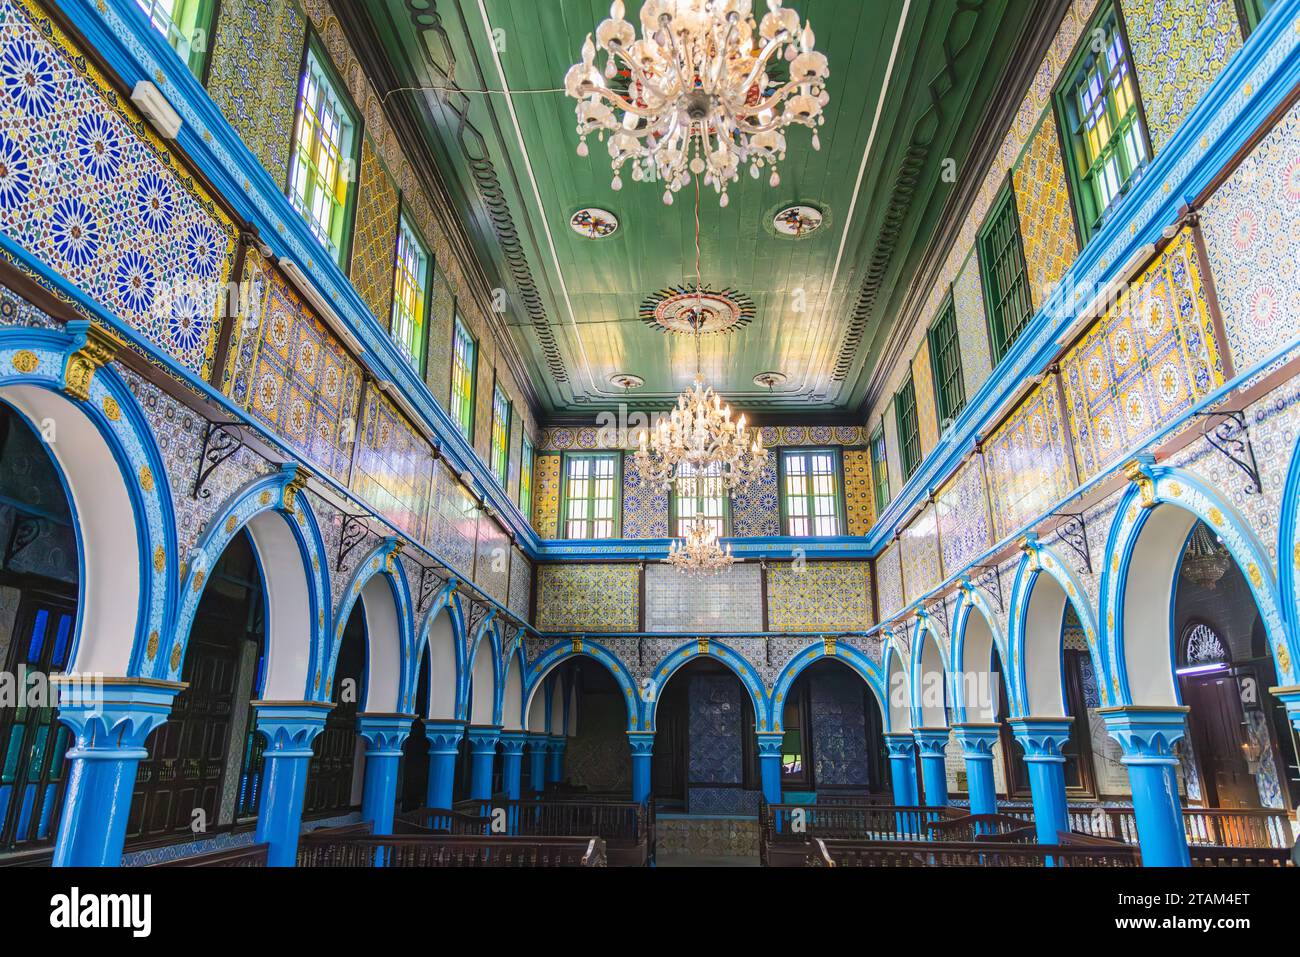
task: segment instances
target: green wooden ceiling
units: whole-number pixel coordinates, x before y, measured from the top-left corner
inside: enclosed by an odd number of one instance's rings
[[[787,0],[811,25],[830,64],[829,103],[817,153],[805,128],[792,131],[779,187],[742,175],[725,209],[706,188],[699,207],[704,285],[735,288],[754,300],[755,318],[743,328],[702,338],[703,369],[709,382],[742,407],[758,413],[856,413],[895,316],[955,185],[941,175],[950,157],[960,177],[983,117],[1035,6],[1024,0]],[[577,157],[574,102],[558,91],[586,36],[609,12],[601,0],[375,0],[343,14],[346,26],[390,87],[423,87],[394,94],[409,131],[422,137],[490,275],[509,291],[508,323],[546,418],[559,421],[627,401],[635,407],[662,407],[690,382],[695,370],[695,343],[650,327],[637,316],[644,299],[662,288],[695,281],[694,202],[689,186],[666,207],[655,184],[632,182],[625,169],[623,190],[613,191],[607,153],[594,139],[589,157]],[[812,204],[826,211],[824,227],[799,240],[776,235],[769,225],[776,210],[795,202]],[[622,224],[612,237],[593,242],[568,228],[573,211],[589,205],[611,210]],[[771,369],[785,374],[787,382],[769,391],[753,385],[754,375]],[[618,372],[643,377],[645,386],[627,395],[609,381]],[[627,19],[638,22],[632,0]]]

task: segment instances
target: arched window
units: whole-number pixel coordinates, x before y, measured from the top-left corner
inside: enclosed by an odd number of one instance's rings
[[[1178,670],[1178,674],[1191,674],[1224,669],[1230,665],[1231,657],[1226,644],[1219,635],[1208,623],[1198,620],[1192,620],[1185,626],[1180,643],[1181,664]]]

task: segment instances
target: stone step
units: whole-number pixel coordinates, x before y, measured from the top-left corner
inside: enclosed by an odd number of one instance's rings
[[[687,855],[710,858],[719,857],[752,858],[757,859],[759,851],[759,827],[757,818],[743,816],[661,815],[657,816],[656,848],[659,855]]]

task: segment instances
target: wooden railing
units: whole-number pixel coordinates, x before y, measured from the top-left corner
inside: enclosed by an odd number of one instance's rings
[[[610,866],[645,866],[655,859],[655,820],[653,803],[641,804],[626,800],[581,801],[572,796],[561,800],[531,798],[517,801],[496,798],[480,802],[468,802],[468,809],[458,813],[467,818],[485,822],[479,833],[488,832],[493,823],[500,820],[508,836],[597,836],[605,840]],[[467,807],[464,802],[457,807]]]
[[[1011,844],[986,842],[865,841],[816,838],[807,846],[804,866],[868,867],[940,867],[944,866],[1043,867],[1127,867],[1141,864],[1137,848],[1119,844],[1099,845],[1061,845]]]
[[[598,837],[528,837],[449,835],[403,835],[379,836],[360,834],[327,834],[306,834],[300,841],[297,862],[300,867],[601,867],[607,864],[605,842]]]
[[[979,814],[933,822],[927,825],[927,839],[938,841],[980,842],[989,841],[1005,843],[1032,843],[1036,841],[1036,829],[1032,823],[1027,824],[1022,818],[1003,814]]]
[[[450,809],[425,807],[398,815],[394,821],[394,831],[399,834],[487,835],[490,818],[480,815]]]
[[[1280,848],[1236,847],[1193,845],[1190,849],[1192,867],[1295,867],[1291,849]]]
[[[266,867],[269,844],[254,844],[240,847],[227,849],[160,862],[149,866],[158,867]]]
[[[1187,843],[1192,846],[1289,849],[1295,842],[1288,812],[1280,809],[1231,809],[1185,808],[1183,814]],[[1068,814],[1071,831],[1138,844],[1138,835],[1132,807],[1070,806]]]
[[[766,866],[782,866],[801,865],[809,838],[880,840],[926,840],[929,825],[965,816],[959,809],[948,807],[930,807],[879,805],[864,806],[810,805],[772,805],[760,802],[760,861]]]

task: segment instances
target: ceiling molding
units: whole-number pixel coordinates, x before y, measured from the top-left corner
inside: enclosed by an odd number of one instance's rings
[[[939,225],[910,284],[899,313],[905,320],[894,324],[888,341],[872,374],[862,401],[856,411],[859,418],[865,418],[881,397],[896,365],[901,361],[915,323],[923,319],[919,314],[940,274],[970,210],[1040,66],[1073,0],[1042,0],[1043,15],[1028,20],[1018,39],[1009,70],[1005,71],[991,98],[992,108],[986,112],[972,140],[977,149],[940,213]]]

